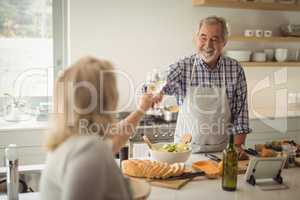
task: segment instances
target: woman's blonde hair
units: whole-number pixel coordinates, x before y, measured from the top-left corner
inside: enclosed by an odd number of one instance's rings
[[[117,104],[118,96],[116,84],[116,80],[112,64],[107,61],[98,59],[91,57],[84,57],[72,65],[61,74],[55,84],[54,99],[54,110],[52,118],[52,126],[49,132],[46,143],[46,148],[51,151],[55,150],[62,143],[71,136],[89,133],[81,131],[81,123],[88,124],[96,124],[102,128],[98,130],[98,134],[103,135],[105,130],[114,122],[110,111],[115,111]]]

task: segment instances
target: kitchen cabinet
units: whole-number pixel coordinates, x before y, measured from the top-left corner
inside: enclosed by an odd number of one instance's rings
[[[300,5],[298,4],[285,4],[274,2],[276,3],[272,3],[252,2],[244,2],[237,0],[193,0],[193,5],[195,6],[199,6],[218,7],[232,8],[247,9],[266,10],[271,10],[290,11],[300,11]]]

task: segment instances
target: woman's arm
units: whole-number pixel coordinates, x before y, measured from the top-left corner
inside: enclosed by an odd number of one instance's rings
[[[137,125],[144,115],[145,112],[153,105],[154,101],[154,99],[153,95],[149,94],[144,94],[140,99],[137,110],[133,112],[126,118],[117,124],[116,130],[112,130],[112,149],[113,153],[118,153],[121,148],[126,144],[129,138],[134,132]]]

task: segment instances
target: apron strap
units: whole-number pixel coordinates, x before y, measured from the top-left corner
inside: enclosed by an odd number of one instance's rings
[[[192,82],[195,70],[196,66],[197,53],[196,55],[192,66],[192,70],[188,85],[191,86],[192,86]]]
[[[221,88],[222,86],[226,87],[226,73],[224,64],[224,60],[221,56],[220,59],[222,59],[221,63],[222,69],[222,75],[223,73],[222,79]]]

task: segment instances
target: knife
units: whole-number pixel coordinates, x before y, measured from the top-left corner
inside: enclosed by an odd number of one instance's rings
[[[215,155],[214,154],[206,153],[205,152],[205,157],[206,157],[212,160],[217,162],[221,162],[223,160],[221,159]]]
[[[191,178],[189,179],[199,176],[204,176],[205,174],[205,172],[203,171],[199,171],[195,172],[191,172],[185,173],[179,176],[175,176],[165,179],[166,180],[175,180],[186,179]]]
[[[255,150],[251,148],[246,149],[244,150],[247,154],[255,156],[259,156],[258,152]]]

